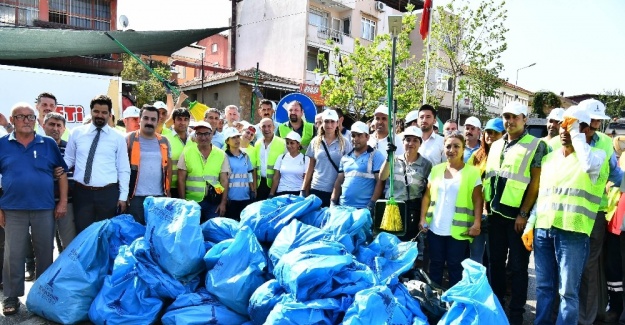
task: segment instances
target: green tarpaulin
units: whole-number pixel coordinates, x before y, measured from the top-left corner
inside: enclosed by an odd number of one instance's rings
[[[102,31],[24,28],[2,27],[0,31],[0,60],[16,60],[91,55],[118,53],[123,53],[122,49]],[[158,55],[169,55],[178,50],[195,42],[228,29],[230,27],[202,29],[167,31],[109,31],[108,33],[124,45],[131,51],[135,53]]]

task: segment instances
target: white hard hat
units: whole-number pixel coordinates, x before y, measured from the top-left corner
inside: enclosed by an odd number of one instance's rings
[[[389,114],[388,110],[389,110],[387,106],[385,105],[379,105],[374,112],[374,115],[380,113],[388,116]]]
[[[604,104],[600,101],[593,98],[581,101],[578,105],[579,108],[587,111],[592,119],[607,120],[611,118],[605,114],[606,108]]]
[[[296,142],[301,143],[301,139],[302,139],[300,135],[296,132],[294,131],[292,131],[287,134],[286,139],[291,139],[289,140],[298,141]]]
[[[553,108],[547,117],[547,120],[551,120],[562,121],[563,119],[563,115],[565,110],[562,108]]]
[[[526,117],[528,112],[528,107],[516,101],[513,101],[509,103],[503,108],[502,115],[506,113],[510,113],[514,115],[518,115],[522,114]]]
[[[577,119],[580,123],[583,123],[590,124],[591,120],[591,116],[587,110],[577,106],[572,106],[565,110],[563,114],[563,118],[565,118],[569,117]]]
[[[157,101],[155,102],[154,102],[153,106],[158,109],[167,109],[167,105],[162,101]]]
[[[230,127],[231,128],[227,128],[224,132],[223,135],[225,139],[226,140],[232,137],[236,136],[240,136],[241,134],[236,128]]]
[[[352,125],[350,130],[352,133],[369,134],[369,127],[364,123],[360,121],[358,121],[353,124]]]
[[[322,114],[322,118],[323,120],[327,120],[338,121],[339,119],[338,115],[336,111],[331,109],[326,109]]]
[[[475,127],[481,129],[481,121],[476,117],[472,116],[468,118],[467,118],[464,125],[465,125],[465,128],[468,125],[474,126]],[[514,114],[517,115],[519,114]]]
[[[140,117],[140,110],[138,107],[134,106],[128,106],[124,111],[122,115],[123,119],[127,118],[131,118]]]
[[[406,124],[408,124],[418,119],[418,110],[413,110],[408,113],[405,118]]]
[[[422,139],[422,131],[420,128],[413,126],[409,126],[411,127],[407,127],[402,134],[404,138],[407,136],[414,136],[418,137]]]

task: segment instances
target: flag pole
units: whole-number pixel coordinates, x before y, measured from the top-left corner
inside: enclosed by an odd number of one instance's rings
[[[427,102],[427,95],[429,75],[429,71],[430,49],[431,29],[432,21],[432,16],[433,0],[432,0],[428,9],[428,27],[426,47],[426,58],[425,67],[424,82],[424,86],[422,99],[422,103],[424,106]],[[426,8],[423,9],[422,20],[425,13]]]

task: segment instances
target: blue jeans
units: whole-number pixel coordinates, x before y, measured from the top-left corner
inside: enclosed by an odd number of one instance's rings
[[[533,246],[536,269],[537,295],[535,324],[553,324],[552,311],[556,297],[560,297],[560,304],[556,324],[578,324],[579,308],[579,290],[584,267],[589,251],[589,236],[585,234],[562,230],[557,228],[549,229],[536,229]],[[555,278],[559,273],[559,279]]]
[[[466,258],[466,254],[469,242],[468,240],[457,240],[450,236],[441,236],[437,235],[431,231],[428,231],[427,236],[430,262],[429,273],[431,280],[440,285],[442,285],[444,265],[447,264],[449,277],[449,287],[451,287],[461,280],[463,268],[461,262]]]
[[[482,231],[478,236],[474,238],[472,243],[470,243],[470,259],[478,263],[483,264],[483,258],[487,243],[488,234],[485,228],[485,224],[486,216],[482,215]]]
[[[212,204],[206,199],[205,199],[198,203],[201,209],[201,214],[200,223],[203,223],[208,220],[219,216],[216,212],[216,210],[219,205],[217,204]]]

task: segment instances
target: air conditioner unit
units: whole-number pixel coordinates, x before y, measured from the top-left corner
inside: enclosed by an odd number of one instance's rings
[[[378,11],[383,12],[385,8],[385,3],[384,3],[381,1],[376,1],[375,4],[375,9]]]

